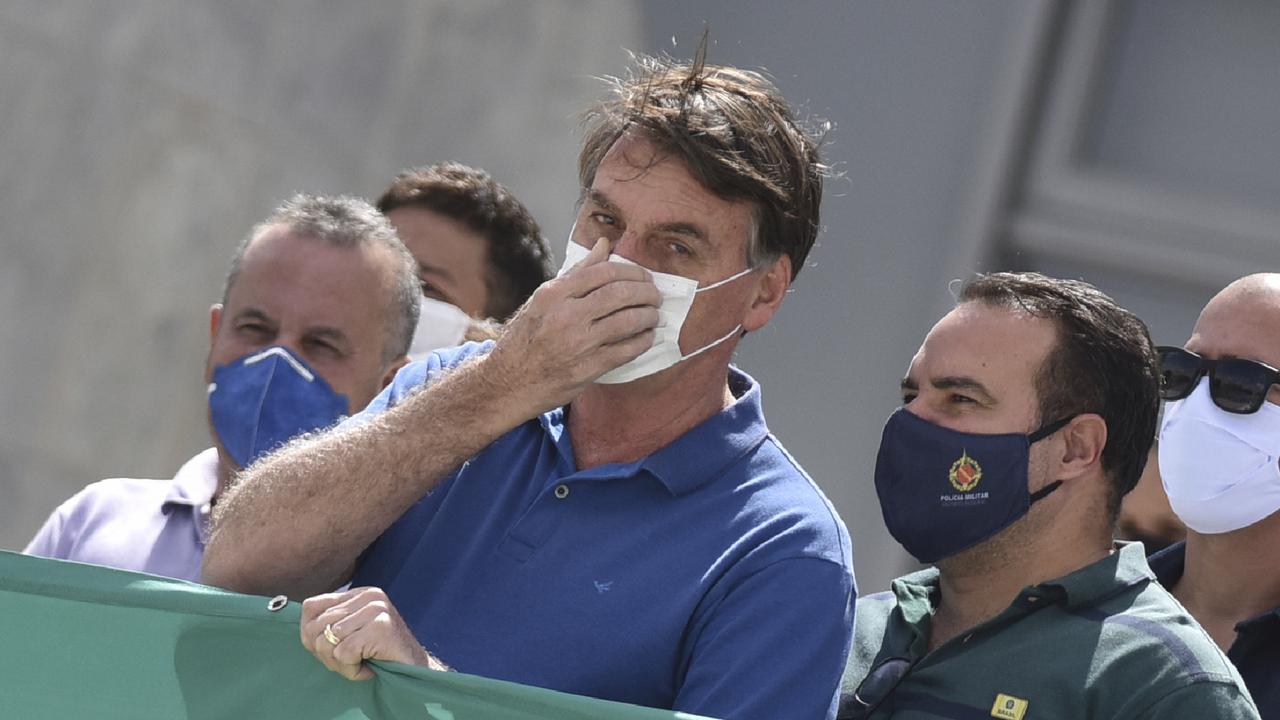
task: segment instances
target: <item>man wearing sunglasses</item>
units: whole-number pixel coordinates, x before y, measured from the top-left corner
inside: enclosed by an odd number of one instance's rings
[[[1202,312],[1184,348],[1161,347],[1162,396],[1166,403],[1158,451],[1164,486],[1174,511],[1188,527],[1187,540],[1149,559],[1158,578],[1194,616],[1239,669],[1264,718],[1280,718],[1280,384],[1280,274],[1257,274],[1235,281],[1212,299]]]
[[[888,531],[914,556],[932,567],[895,580],[890,591],[857,601],[855,646],[846,668],[839,718],[1117,718],[1258,718],[1239,676],[1208,637],[1153,578],[1141,544],[1114,544],[1112,537],[1120,500],[1140,477],[1155,433],[1158,385],[1155,353],[1143,322],[1089,284],[1028,273],[997,273],[973,279],[962,288],[957,306],[931,329],[901,384],[903,405],[886,423],[874,476]]]

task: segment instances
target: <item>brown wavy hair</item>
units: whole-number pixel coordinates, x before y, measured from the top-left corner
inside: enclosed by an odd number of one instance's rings
[[[654,164],[670,156],[678,157],[705,189],[726,200],[749,200],[756,208],[755,228],[747,248],[747,265],[758,268],[786,254],[790,257],[793,279],[800,271],[817,237],[825,167],[819,159],[820,135],[802,126],[776,87],[760,73],[706,63],[707,37],[705,33],[693,60],[686,63],[663,57],[636,55],[627,77],[608,79],[610,96],[584,113],[585,138],[578,162],[580,183],[584,190],[591,187],[599,165],[613,144],[626,132],[639,129],[659,149]]]

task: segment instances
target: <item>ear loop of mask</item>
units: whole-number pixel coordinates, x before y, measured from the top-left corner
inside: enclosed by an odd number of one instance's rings
[[[681,356],[680,360],[681,362],[692,358],[728,340],[741,330],[742,326],[738,324],[730,332],[718,339],[688,354]]]
[[[1077,415],[1071,415],[1045,426],[1027,436],[1030,445],[1050,436],[1067,425]],[[1028,505],[1032,505],[1048,496],[1063,484],[1063,480],[1055,480],[1030,495]]]
[[[753,271],[756,268],[748,267],[742,271],[727,278],[704,287],[700,287],[695,290],[695,294],[714,289],[740,278]]]
[[[742,330],[742,326],[739,322],[735,327],[722,337],[690,353],[681,356],[681,362],[692,358],[710,349],[715,347],[731,338]],[[695,294],[705,291],[714,289],[740,278],[753,271],[755,268],[747,267],[742,271],[734,275],[705,287],[697,288]]]

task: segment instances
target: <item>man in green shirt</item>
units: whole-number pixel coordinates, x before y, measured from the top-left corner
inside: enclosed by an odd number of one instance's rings
[[[1104,718],[1257,718],[1257,712],[1237,673],[1207,635],[1153,578],[1139,545],[1114,545],[1112,533],[1120,501],[1141,474],[1155,430],[1158,386],[1155,354],[1145,324],[1089,284],[1028,273],[994,273],[967,282],[954,309],[935,325],[912,361],[902,385],[903,405],[887,422],[876,467],[876,485],[888,530],[911,554],[932,567],[893,581],[891,591],[858,601],[855,645],[845,673],[840,718],[1001,718],[1008,720]]]

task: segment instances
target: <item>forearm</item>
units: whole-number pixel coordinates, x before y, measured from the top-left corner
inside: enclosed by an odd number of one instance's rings
[[[485,356],[466,363],[405,399],[402,403],[356,427],[296,441],[250,468],[221,498],[215,510],[203,567],[204,582],[243,592],[304,597],[328,591],[348,580],[358,556],[394,521],[452,470],[519,423],[537,414],[537,409],[524,409]]]
[[[567,274],[542,285],[511,322],[488,354],[463,364],[367,423],[291,444],[252,467],[218,502],[203,564],[204,582],[245,592],[303,597],[329,591],[347,580],[360,554],[389,526],[448,473],[509,430],[541,412],[568,403],[600,375],[640,355],[652,345],[661,297],[646,272],[638,267],[606,262],[609,244],[602,238],[586,259]]]

